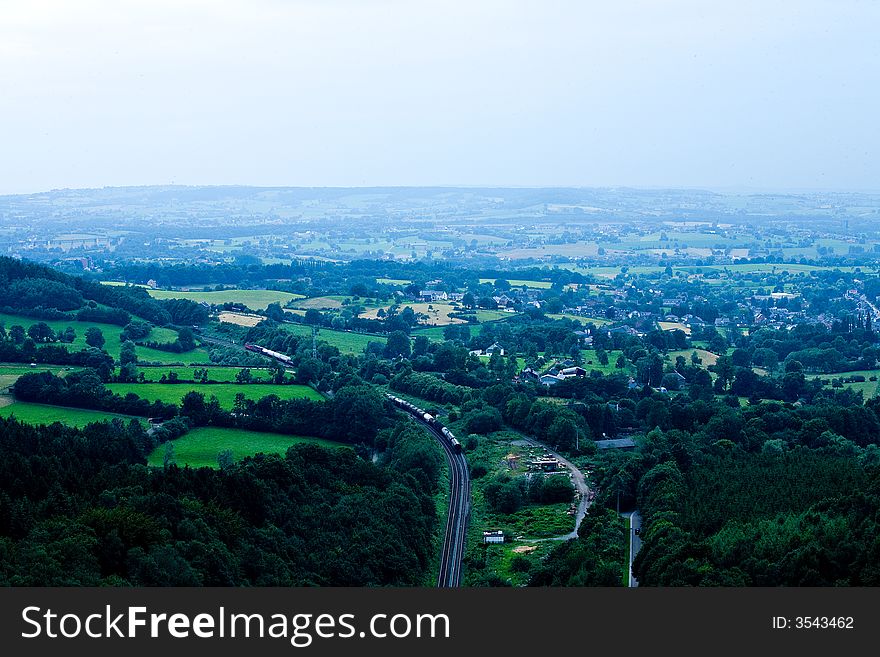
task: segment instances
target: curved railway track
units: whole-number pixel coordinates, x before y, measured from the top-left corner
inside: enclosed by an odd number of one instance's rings
[[[467,462],[462,452],[454,450],[451,442],[442,434],[442,425],[429,424],[420,413],[400,408],[411,416],[439,442],[445,453],[450,472],[450,494],[448,511],[440,558],[440,565],[437,583],[437,587],[445,588],[461,586],[462,567],[470,508],[470,483]]]

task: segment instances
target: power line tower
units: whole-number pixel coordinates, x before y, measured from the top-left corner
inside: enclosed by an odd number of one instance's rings
[[[317,359],[316,337],[317,333],[317,329],[314,325],[311,327],[312,331],[312,358]]]

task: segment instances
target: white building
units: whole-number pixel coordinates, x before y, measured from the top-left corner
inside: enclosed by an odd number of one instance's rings
[[[483,531],[483,543],[503,543],[505,539],[504,538],[504,533],[500,530],[494,531]]]

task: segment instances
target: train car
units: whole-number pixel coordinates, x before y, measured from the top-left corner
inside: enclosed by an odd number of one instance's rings
[[[245,349],[279,361],[288,366],[292,361],[291,357],[285,354],[271,350],[256,344],[245,344]]]
[[[454,452],[461,452],[462,448],[460,443],[451,431],[447,427],[443,427],[442,432],[443,436],[448,440]]]

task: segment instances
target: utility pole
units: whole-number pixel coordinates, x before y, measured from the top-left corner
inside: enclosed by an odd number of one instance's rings
[[[316,339],[317,329],[313,324],[312,328],[312,358],[317,359]]]

